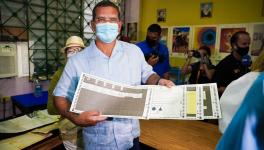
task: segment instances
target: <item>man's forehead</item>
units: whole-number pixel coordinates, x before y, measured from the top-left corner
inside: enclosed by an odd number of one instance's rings
[[[245,34],[241,34],[238,36],[238,40],[246,40],[250,39],[249,35]]]
[[[98,18],[118,18],[118,16],[117,15],[109,14],[99,14],[95,16]]]
[[[115,8],[111,7],[98,7],[96,10],[96,16],[99,17],[109,17],[113,18],[114,17],[118,18],[118,12]]]
[[[239,37],[238,42],[239,43],[250,43],[250,37],[247,35],[243,35]]]
[[[159,32],[155,32],[149,31],[146,33],[154,35],[159,35]]]

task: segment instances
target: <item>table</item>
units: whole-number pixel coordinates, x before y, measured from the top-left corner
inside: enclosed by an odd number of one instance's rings
[[[61,141],[59,130],[57,129],[55,129],[46,134],[44,133],[42,133],[42,134],[44,138],[42,139],[38,139],[32,142],[27,142],[23,139],[21,138],[29,138],[27,139],[28,141],[30,136],[32,139],[32,135],[27,132],[25,133],[15,133],[11,135],[11,137],[8,135],[7,137],[5,133],[0,133],[1,137],[4,136],[6,136],[6,138],[1,139],[0,142],[0,148],[5,149],[11,149],[22,148],[26,150],[44,150],[61,149],[65,149],[59,147],[64,147],[63,144],[62,139]],[[15,136],[24,136],[19,138],[18,138]],[[46,136],[48,137],[45,137]],[[8,138],[10,139],[7,139]],[[1,141],[2,140],[4,141]],[[22,143],[23,142],[25,143]]]
[[[170,150],[174,149],[181,150],[190,150],[194,149],[199,150],[211,150],[215,149],[217,143],[221,136],[221,134],[218,130],[218,126],[216,125],[200,121],[186,120],[140,120],[141,131],[140,142],[148,146],[158,149]]]
[[[15,108],[16,106],[21,110],[23,114],[27,114],[32,112],[36,110],[45,109],[47,108],[48,93],[47,91],[43,91],[41,96],[37,97],[34,96],[34,93],[23,94],[21,95],[11,96],[11,99],[13,103],[13,112],[15,116],[16,114],[16,110]]]
[[[59,133],[55,134],[48,138],[44,140],[30,146],[25,149],[29,150],[49,150],[58,148],[58,146],[63,145],[63,143],[59,135]]]

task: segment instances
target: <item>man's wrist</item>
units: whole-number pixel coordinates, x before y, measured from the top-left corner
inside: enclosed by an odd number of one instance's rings
[[[162,78],[158,78],[157,83],[156,81],[156,85],[159,85],[159,83]]]

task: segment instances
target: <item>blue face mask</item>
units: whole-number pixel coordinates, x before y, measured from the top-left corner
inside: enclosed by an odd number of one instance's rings
[[[113,42],[116,38],[118,34],[118,24],[116,23],[110,23],[106,22],[108,23],[102,23],[96,24],[96,35],[101,41],[105,43],[109,43]]]

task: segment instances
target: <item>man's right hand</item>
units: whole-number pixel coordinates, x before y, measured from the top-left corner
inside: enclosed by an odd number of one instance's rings
[[[148,64],[152,66],[153,66],[158,63],[159,59],[159,57],[154,55],[151,55],[149,59],[148,60]]]
[[[99,122],[105,121],[108,118],[104,116],[101,116],[99,112],[97,111],[87,111],[85,112],[84,112],[75,117],[74,120],[73,120],[76,125],[84,127],[90,126],[94,126],[95,125]]]

